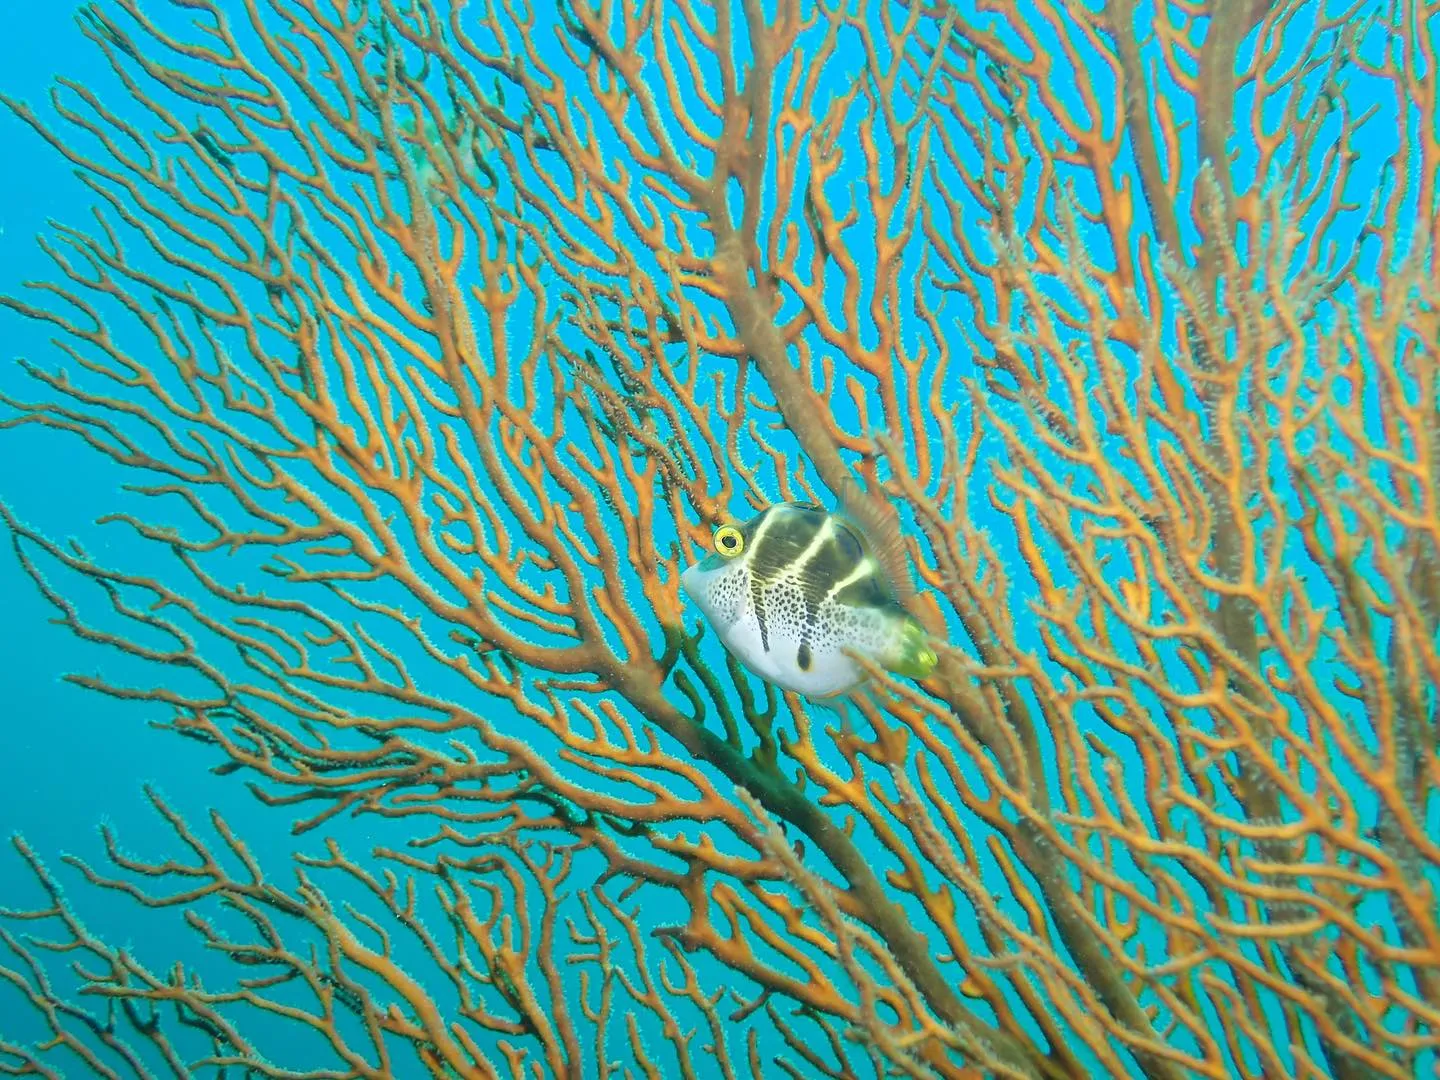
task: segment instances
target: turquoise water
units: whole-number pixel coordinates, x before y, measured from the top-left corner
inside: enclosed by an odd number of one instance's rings
[[[25,10],[0,45],[0,90],[37,107],[57,74],[95,88],[98,104],[190,170],[174,174],[190,201],[148,204],[190,236],[164,259],[134,226],[119,230],[133,282],[94,311],[156,384],[84,404],[161,462],[188,461],[179,485],[263,534],[333,512],[361,548],[398,528],[386,574],[325,585],[276,577],[279,556],[318,570],[358,568],[329,535],[196,553],[192,573],[167,545],[103,515],[126,514],[199,538],[207,525],[180,493],[144,495],[146,479],[64,432],[29,424],[5,430],[2,498],[28,538],[0,557],[7,765],[0,821],[48,866],[96,948],[81,966],[12,937],[0,957],[0,1067],[34,1060],[57,1074],[489,1075],[487,1067],[531,1075],[960,1075],[990,1050],[1017,1075],[1421,1075],[1435,1067],[1434,944],[1435,611],[1395,602],[1408,570],[1436,560],[1434,506],[1381,451],[1419,461],[1434,408],[1434,191],[1420,174],[1436,139],[1434,102],[1401,103],[1379,73],[1385,38],[1366,12],[1301,6],[1240,46],[1240,62],[1304,67],[1290,96],[1239,87],[1230,179],[1245,202],[1220,314],[1183,333],[1209,301],[1167,266],[1130,157],[1105,177],[1135,208],[1129,229],[1106,231],[1096,176],[1074,159],[1045,174],[1031,140],[1068,154],[1060,123],[1118,129],[1116,71],[1062,10],[955,11],[975,41],[1056,59],[1051,79],[1028,78],[1029,125],[1008,125],[988,66],[925,114],[913,90],[882,94],[922,168],[910,177],[869,126],[860,35],[885,17],[867,7],[826,62],[824,33],[808,26],[768,102],[778,110],[815,79],[760,168],[759,265],[780,270],[772,317],[792,331],[779,356],[806,359],[810,398],[788,411],[757,340],[736,344],[711,235],[692,212],[654,212],[679,185],[596,167],[635,216],[585,224],[570,174],[511,130],[525,89],[489,71],[470,85],[415,66],[435,114],[367,119],[361,148],[332,132],[350,93],[375,92],[379,48],[308,97],[238,5],[224,5],[240,44],[285,91],[302,133],[329,133],[324,186],[295,171],[274,220],[308,230],[289,285],[215,268],[259,233],[223,210],[226,179],[252,182],[246,205],[264,205],[266,171],[214,105],[140,81],[198,141],[178,147],[62,13]],[[674,588],[715,524],[776,500],[836,500],[840,470],[915,479],[890,485],[937,638],[977,672],[947,684],[886,683],[851,703],[784,701],[726,656]],[[1172,635],[1188,600],[1209,612],[1226,585],[1190,473],[1207,445],[1264,491],[1240,500],[1264,548],[1239,558],[1265,572],[1263,662],[1230,670],[1206,617]],[[6,113],[0,292],[60,277],[35,240],[91,228],[97,195],[26,125]],[[1361,1053],[1340,1049],[1272,934],[1285,906],[1253,892],[1284,828],[1299,893],[1353,909],[1301,937],[1331,994],[1366,993]],[[1014,857],[1029,807],[996,790],[997,749],[940,702],[960,685],[981,687],[989,714],[1033,717],[1034,798],[1070,849],[1054,881]],[[198,880],[112,869],[97,824],[115,829],[121,862],[195,859],[143,794],[149,784],[230,870],[229,892],[155,910],[85,880],[62,855],[166,897]],[[1147,116],[1175,115],[1172,213],[1183,245],[1209,228],[1187,61],[1154,74]],[[259,977],[253,1000],[212,1002],[192,988],[184,1008],[116,1014],[113,1037],[92,977],[132,959],[161,984],[177,962],[215,993]],[[986,168],[982,131],[1011,162],[1009,222],[1027,234],[1010,253],[1038,271],[1024,305],[982,272],[1005,246],[964,171]],[[968,407],[986,363],[1008,350],[1034,365],[1059,424],[1097,420],[1095,458],[1072,458],[1022,394]],[[664,154],[702,171],[714,161],[663,99],[593,138],[602,158]],[[1132,966],[1120,974],[1162,1054],[1105,992],[1052,905],[1070,889]],[[1199,601],[1173,589],[1134,627],[1114,593],[1155,550],[1195,554]],[[1250,358],[1238,410],[1259,429],[1201,419],[1200,333],[1229,358]],[[50,324],[4,309],[4,354],[89,380]],[[1341,429],[1316,420],[1291,446],[1264,436],[1293,377],[1303,398],[1330,375]],[[529,37],[579,104],[610,92],[604,67],[568,61],[547,7]],[[1362,294],[1417,251],[1412,297],[1391,290],[1394,336],[1353,337]],[[456,968],[448,881],[414,863],[480,852],[495,856],[452,871],[480,915]],[[428,517],[406,532],[406,503],[378,483],[415,477],[421,425],[433,437],[438,471],[419,485]],[[454,271],[437,275],[397,239],[407,221],[467,245]],[[764,848],[736,780],[742,772],[791,812],[782,843]],[[33,912],[50,903],[18,853],[4,853],[0,907]],[[443,157],[434,143],[452,99],[482,110],[486,137]],[[1136,331],[1104,337],[1124,298],[1086,288],[1137,265]],[[294,858],[329,859],[333,839],[358,870],[305,869],[327,898],[302,918]],[[1287,307],[1313,253],[1334,289],[1291,330]],[[206,448],[225,445],[248,504],[196,480]],[[194,370],[230,428],[202,444],[187,398]],[[741,872],[711,871],[704,890],[678,887],[701,836]],[[200,708],[234,741],[227,750],[159,728]],[[1372,527],[1355,563],[1371,592],[1356,612],[1334,547]],[[1300,239],[1264,272],[1254,265],[1281,230],[1264,200],[1278,191]],[[1396,22],[1423,87],[1434,13]],[[250,870],[207,817],[218,809],[278,893],[246,893]],[[413,916],[385,911],[383,873],[408,871],[418,889]],[[1179,386],[1149,421],[1120,430],[1135,402],[1165,397],[1143,378],[1162,367]],[[841,233],[812,234],[806,178],[851,224]],[[922,82],[939,22],[923,24],[905,53],[907,87]],[[572,653],[577,627],[613,658],[608,688]],[[507,419],[459,416],[450,399],[480,392],[515,407]],[[1252,747],[1229,742],[1250,692],[1270,706]],[[1131,21],[1173,20],[1171,43],[1205,38],[1203,21],[1145,6]],[[267,455],[320,500],[304,508],[267,484]],[[804,160],[790,190],[778,149],[828,139],[837,150]],[[264,151],[300,171],[316,159],[272,125]],[[499,649],[480,655],[450,637],[480,612]],[[678,76],[677,101],[724,84],[713,62]],[[0,391],[21,401],[55,396],[7,362]],[[241,945],[233,964],[184,922],[184,908]],[[1327,450],[1358,465],[1324,473],[1318,495],[1294,478]],[[322,310],[305,364],[285,319]],[[315,666],[278,694],[275,674],[305,643]],[[678,337],[677,294],[689,337],[646,352],[646,315]],[[886,902],[820,887],[870,871]],[[510,815],[527,815],[530,846],[506,848],[493,834]],[[1120,488],[1155,497],[1119,538]],[[1307,544],[1295,522],[1318,500],[1337,513]],[[156,6],[162,30],[200,42],[185,10]],[[163,431],[126,406],[164,396],[173,404]],[[330,1000],[330,1042],[291,1014]],[[60,941],[73,932],[54,917],[3,924]],[[332,783],[357,798],[264,805]],[[1386,695],[1411,703],[1420,719],[1400,741]],[[664,65],[652,39],[614,58],[640,57],[645,81]],[[979,425],[975,468],[941,467]],[[742,180],[729,181],[712,212],[744,213]],[[882,224],[864,194],[894,191],[900,213]],[[1422,511],[1356,514],[1376,492]],[[328,926],[330,943],[370,951],[309,963]],[[1344,136],[1356,156],[1338,179],[1325,152]],[[1366,763],[1386,752],[1411,782],[1374,777]],[[552,902],[539,886],[547,856],[566,865]],[[364,281],[356,245],[388,260],[385,274]],[[675,934],[698,909],[721,940]],[[486,290],[516,293],[491,324],[483,319]],[[842,805],[814,793],[865,771]],[[268,379],[281,388],[269,418],[251,408]],[[887,264],[881,244],[916,220],[919,227]],[[93,136],[72,135],[74,152],[114,160]],[[192,54],[173,70],[212,80],[214,68]],[[1071,589],[1101,605],[1063,621]],[[956,947],[982,957],[962,990]],[[63,679],[75,674],[128,690],[106,695]],[[334,407],[328,431],[305,413],[322,397]],[[727,911],[761,905],[766,934]],[[362,654],[380,691],[350,684]],[[935,892],[923,900],[900,879],[907,866]],[[740,73],[756,59],[742,35],[731,50]],[[1100,574],[1066,544],[1090,537]],[[436,525],[466,500],[491,511]],[[1243,790],[1247,759],[1271,791]],[[433,782],[442,764],[467,775],[445,789]],[[274,932],[290,959],[258,954]],[[1348,128],[1326,99],[1366,119]],[[527,937],[551,915],[555,940]],[[754,955],[725,954],[732,931]],[[73,609],[84,634],[52,622]],[[255,321],[223,325],[233,303]],[[1306,44],[1322,11],[1336,23]]]

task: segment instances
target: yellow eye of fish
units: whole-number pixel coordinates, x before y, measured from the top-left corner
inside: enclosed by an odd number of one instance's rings
[[[744,540],[739,528],[733,525],[725,525],[717,529],[714,535],[714,543],[716,551],[724,557],[733,557],[738,555],[742,552],[744,545]]]

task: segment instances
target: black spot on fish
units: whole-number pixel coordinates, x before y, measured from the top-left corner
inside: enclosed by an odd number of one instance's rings
[[[768,627],[765,612],[765,597],[764,584],[752,569],[749,576],[750,582],[750,594],[752,607],[760,634],[762,651],[769,653]]]
[[[797,664],[802,671],[807,671],[811,668],[812,656],[810,645],[806,642],[802,642],[799,647],[797,655]]]

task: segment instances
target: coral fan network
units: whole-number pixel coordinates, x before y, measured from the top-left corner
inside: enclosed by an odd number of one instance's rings
[[[1440,311],[1436,0],[979,5],[831,2],[296,0],[102,0],[80,8],[49,93],[3,83],[19,152],[66,193],[0,298],[13,363],[0,378],[1,502],[16,593],[74,645],[35,661],[65,674],[129,757],[75,799],[147,799],[147,825],[105,823],[89,849],[66,848],[26,817],[0,880],[0,1072],[34,1076],[1274,1077],[1411,1078],[1437,1068],[1440,988],[1437,707],[1440,678]],[[67,736],[28,716],[6,735],[30,782],[61,804]]]

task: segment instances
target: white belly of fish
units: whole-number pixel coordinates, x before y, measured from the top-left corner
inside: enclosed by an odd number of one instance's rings
[[[846,649],[882,661],[892,647],[895,634],[894,620],[875,610],[851,608],[829,602],[821,607],[816,623],[807,625],[803,601],[799,591],[782,588],[767,591],[762,600],[765,606],[765,634],[749,595],[744,598],[730,623],[720,628],[721,640],[759,676],[782,687],[813,697],[825,697],[847,692],[866,678],[866,671],[850,657]]]

